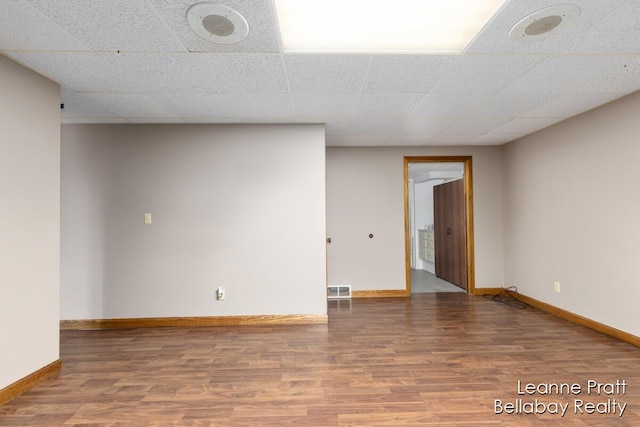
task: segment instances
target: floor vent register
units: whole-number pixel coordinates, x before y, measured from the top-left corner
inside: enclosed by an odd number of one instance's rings
[[[327,299],[351,299],[351,285],[329,285],[327,288]]]

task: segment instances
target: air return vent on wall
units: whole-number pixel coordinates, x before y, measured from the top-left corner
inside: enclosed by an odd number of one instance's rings
[[[328,299],[351,298],[351,285],[329,285],[327,288],[327,297]]]

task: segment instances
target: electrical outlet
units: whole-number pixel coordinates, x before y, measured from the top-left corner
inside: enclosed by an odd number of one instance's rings
[[[221,301],[225,299],[225,291],[223,287],[219,287],[216,292],[216,299],[219,301]]]
[[[144,224],[151,224],[152,222],[152,217],[151,213],[145,213],[144,216]]]
[[[554,281],[554,291],[558,293],[560,293],[560,283],[556,281],[555,283]]]

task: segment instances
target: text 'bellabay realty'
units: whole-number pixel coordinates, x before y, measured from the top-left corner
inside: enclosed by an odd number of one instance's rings
[[[628,404],[620,401],[616,397],[625,395],[627,391],[627,381],[618,379],[613,382],[601,382],[594,380],[588,380],[584,386],[579,383],[532,383],[522,384],[520,380],[517,381],[517,394],[523,396],[582,396],[566,402],[555,401],[547,402],[537,398],[517,398],[511,401],[495,400],[494,405],[494,414],[556,414],[564,417],[569,410],[576,414],[586,414],[617,415],[621,418]]]

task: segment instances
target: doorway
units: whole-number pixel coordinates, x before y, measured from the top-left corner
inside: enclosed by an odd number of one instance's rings
[[[406,292],[410,295],[412,291],[412,282],[416,282],[416,292],[422,292],[426,281],[427,291],[436,292],[448,290],[458,290],[473,294],[475,288],[473,246],[472,161],[470,156],[422,156],[404,158],[405,211],[405,240]],[[459,201],[454,203],[449,200],[446,203],[451,205],[444,217],[440,211],[440,229],[438,233],[440,256],[436,261],[438,252],[434,247],[434,241],[438,226],[435,224],[433,200],[420,202],[420,197],[433,198],[433,190],[436,186],[444,189],[450,187],[458,189]],[[458,224],[446,222],[442,219],[452,217],[455,213],[458,217]],[[457,243],[457,248],[450,244],[454,236]],[[453,230],[461,225],[459,235]],[[431,214],[423,213],[425,209],[431,209]],[[458,263],[445,262],[453,259]],[[453,286],[449,281],[460,287]]]

